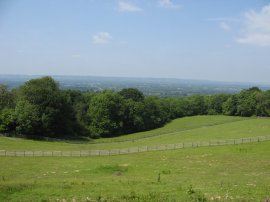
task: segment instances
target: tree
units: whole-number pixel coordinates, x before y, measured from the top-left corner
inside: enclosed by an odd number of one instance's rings
[[[256,101],[257,103],[255,112],[256,114],[256,116],[269,116],[270,114],[270,92],[269,90],[265,92],[260,92],[256,93]]]
[[[15,109],[16,125],[16,132],[20,134],[29,135],[39,135],[42,133],[41,120],[39,113],[38,107],[26,101],[21,100],[21,101],[18,102]]]
[[[123,89],[118,93],[126,99],[130,99],[136,102],[142,102],[144,100],[144,96],[142,92],[141,93],[138,89],[132,88],[125,88],[127,89]]]
[[[71,110],[73,115],[74,115],[73,119],[75,119],[73,123],[74,130],[78,135],[85,136],[90,136],[90,133],[87,127],[90,123],[90,118],[88,114],[89,104],[93,95],[93,93],[87,92],[83,92],[76,90],[67,90],[63,91],[64,96],[66,99],[68,104],[71,108],[69,109]]]
[[[237,114],[237,104],[238,102],[237,95],[233,95],[231,96],[223,103],[222,107],[222,111],[224,115],[226,115],[233,116]]]
[[[218,95],[216,95],[206,96],[205,99],[207,107],[207,114],[211,115],[222,114],[222,110],[223,104],[229,97],[228,95],[220,94]]]
[[[257,104],[256,95],[259,93],[261,93],[261,90],[260,89],[256,87],[253,87],[247,90],[242,90],[238,96],[238,100],[237,111],[236,115],[243,116],[251,116],[256,114],[256,108]]]
[[[192,96],[186,97],[186,110],[185,108],[186,114],[187,116],[200,115],[206,114],[207,108],[205,103],[204,96],[199,95],[196,95]]]
[[[9,108],[13,107],[14,100],[13,99],[12,93],[8,91],[6,86],[2,85],[0,85],[0,111],[4,109],[5,108]]]
[[[169,97],[171,98],[164,98],[163,102],[165,103],[167,109],[167,113],[169,113],[169,119],[180,118],[178,117],[183,117],[185,113],[185,108],[184,99],[182,98],[173,98]]]
[[[55,137],[59,137],[67,135],[71,135],[73,133],[74,115],[63,93],[59,89],[58,84],[50,77],[45,77],[38,79],[33,79],[25,83],[19,90],[19,101],[16,106],[17,125],[16,130],[21,133],[41,135]],[[29,114],[33,110],[33,115]]]
[[[165,114],[165,112],[161,102],[160,103],[160,98],[152,96],[148,96],[150,97],[146,97],[144,101],[144,105],[143,118],[146,131],[147,130],[159,127],[166,123],[168,120],[168,118],[169,114]]]
[[[16,122],[14,114],[14,109],[8,108],[6,108],[2,110],[0,114],[0,132],[9,133],[13,132],[14,131],[16,126]]]
[[[110,91],[105,91],[103,92],[98,94],[93,97],[90,103],[89,109],[88,114],[89,112],[90,122],[89,129],[90,129],[92,137],[110,137],[120,135],[123,127],[123,98],[117,93]]]
[[[123,125],[122,133],[125,134],[132,133],[144,130],[144,121],[142,115],[144,111],[144,103],[142,102],[137,102],[131,99],[125,99],[123,102],[123,115],[122,119]]]

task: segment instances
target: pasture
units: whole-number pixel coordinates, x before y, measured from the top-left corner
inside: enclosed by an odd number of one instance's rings
[[[0,157],[0,201],[265,201],[270,197],[270,141],[238,145],[230,145],[214,147],[192,148],[176,150],[148,152],[124,155],[92,157]],[[265,118],[246,118],[219,116],[197,116],[178,119],[173,121],[162,128],[137,134],[132,134],[110,139],[103,139],[85,143],[50,142],[27,140],[15,138],[0,137],[0,149],[9,150],[37,150],[49,151],[58,150],[62,151],[125,148],[135,146],[146,146],[185,142],[219,140],[261,136],[270,135],[270,119]]]

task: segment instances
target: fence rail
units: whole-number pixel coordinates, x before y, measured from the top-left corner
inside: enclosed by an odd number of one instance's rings
[[[128,154],[145,152],[154,151],[161,151],[181,149],[189,148],[208,147],[213,146],[232,145],[236,145],[250,143],[259,142],[270,141],[270,136],[260,136],[258,137],[252,137],[237,139],[220,140],[216,140],[196,142],[189,142],[173,144],[168,144],[152,146],[146,146],[126,148],[122,149],[100,150],[93,150],[71,151],[28,151],[30,150],[24,151],[20,150],[16,151],[12,150],[0,150],[0,157],[80,157],[103,156],[108,156]]]

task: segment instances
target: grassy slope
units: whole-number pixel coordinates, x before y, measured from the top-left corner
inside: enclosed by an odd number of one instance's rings
[[[87,201],[87,199],[98,199],[100,195],[103,198],[107,197],[116,201],[126,201],[126,197],[130,200],[135,198],[138,201],[191,201],[204,195],[208,200],[225,201],[261,201],[270,196],[270,162],[269,158],[270,154],[270,142],[257,143],[242,145],[201,148],[170,151],[154,152],[126,155],[106,157],[78,158],[58,158],[40,157],[0,158],[1,167],[0,168],[0,201],[41,201],[61,199],[66,199],[69,201],[74,198],[78,201]],[[188,194],[190,184],[193,188],[196,194]],[[160,182],[157,181],[160,172]]]
[[[132,154],[128,155],[80,158],[68,157],[0,157],[0,201],[40,201],[75,198],[79,201],[86,201],[90,198],[98,200],[98,196],[107,197],[116,201],[124,201],[133,199],[149,201],[190,201],[205,196],[208,200],[225,201],[261,201],[270,196],[270,159],[270,141],[250,144],[202,148]],[[135,145],[145,145],[204,140],[237,138],[270,134],[270,119],[243,119],[235,117],[213,116],[199,116],[175,120],[163,128],[155,130],[157,135],[159,131],[169,131],[170,134],[138,140],[118,143],[94,144],[73,144],[54,142],[44,142],[0,137],[0,149],[25,149],[48,150],[70,150],[129,147]],[[194,194],[187,194],[191,184],[195,192]],[[143,134],[153,134],[152,130]],[[229,123],[218,125],[213,124],[228,122]],[[157,181],[160,173],[160,182]]]
[[[188,117],[175,120],[162,128],[147,132],[139,133],[138,136],[145,137],[143,136],[156,134],[156,136],[131,141],[106,143],[88,144],[89,143],[79,144],[59,142],[54,142],[34,141],[17,138],[12,138],[0,137],[0,149],[13,150],[80,150],[103,149],[114,149],[141,146],[149,146],[165,144],[198,141],[220,140],[237,138],[252,137],[266,135],[270,135],[270,119],[253,118],[249,119],[236,117],[216,116],[198,116],[194,117]],[[134,134],[130,134],[122,138],[127,138],[134,137]],[[118,138],[110,139],[110,141],[120,140]]]
[[[135,133],[121,136],[112,138],[100,139],[98,139],[94,142],[97,143],[107,142],[122,141],[129,140],[134,138],[135,139],[150,137],[166,134],[171,133],[188,130],[202,127],[215,125],[227,123],[232,122],[239,121],[247,119],[247,118],[240,117],[226,116],[218,115],[214,116],[210,116],[202,115],[203,116],[198,116],[179,118],[172,121],[166,125],[164,127],[144,132]]]

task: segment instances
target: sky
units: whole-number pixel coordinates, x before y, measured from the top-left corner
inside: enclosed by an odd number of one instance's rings
[[[101,76],[134,77],[175,78],[226,81],[253,82],[263,82],[270,83],[270,1],[262,0],[110,0],[0,0],[0,74],[56,75],[78,75]]]

